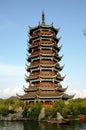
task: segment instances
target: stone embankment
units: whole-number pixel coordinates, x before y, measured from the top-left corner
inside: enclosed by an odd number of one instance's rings
[[[28,118],[24,118],[22,115],[22,112],[18,112],[18,113],[11,114],[7,114],[9,115],[5,117],[4,116],[0,116],[0,121],[18,121],[16,120],[20,121],[25,120],[30,120]]]

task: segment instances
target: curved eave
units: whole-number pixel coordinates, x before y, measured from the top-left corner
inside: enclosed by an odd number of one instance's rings
[[[58,83],[62,80],[57,79],[54,80],[55,83]]]
[[[59,92],[65,92],[66,91],[68,87],[64,88],[59,88],[59,87],[55,89]]]
[[[58,43],[59,42],[61,38],[53,37],[54,40]]]
[[[40,45],[38,44],[34,45],[29,46],[28,51],[29,52],[31,53],[31,50],[36,48]]]
[[[55,56],[54,57],[60,61],[62,59],[63,55],[61,56],[55,54]]]
[[[25,75],[25,79],[28,83],[30,80],[29,76]]]
[[[55,33],[56,34],[57,34],[60,28],[56,28],[51,24],[52,25],[40,24],[37,26],[33,27],[29,27],[30,31],[29,32],[30,36],[35,30],[42,29],[52,29]]]
[[[63,66],[56,65],[55,68],[55,70],[60,70],[60,71],[64,68],[64,64]]]
[[[30,63],[31,59],[39,58],[39,54],[34,54],[36,55],[32,55],[28,56],[27,54],[27,61],[29,61]]]
[[[27,92],[35,92],[39,89],[37,88],[25,88],[24,91]]]
[[[48,60],[52,60],[52,59],[57,62],[58,61],[60,61],[62,57],[63,56],[59,57],[61,56],[58,56],[54,57],[56,56],[44,55],[45,56],[41,55],[35,56],[37,55],[33,56],[31,56],[27,58],[27,61],[31,62],[31,59],[33,61],[42,60],[40,59]]]
[[[26,82],[27,81],[37,79],[39,78],[39,75],[34,76],[36,75],[33,76],[29,76],[25,75]]]
[[[43,48],[41,47],[46,47],[44,48],[48,47],[52,47],[53,45],[53,43],[47,44],[40,43],[39,45],[39,43],[35,45],[32,45],[29,47],[27,51],[31,53],[32,51],[32,49],[39,49],[39,50]],[[59,47],[55,48],[57,51],[58,49],[58,53],[60,51],[60,47]],[[54,51],[54,47],[53,49]]]
[[[31,59],[32,57],[32,59],[37,58],[41,56],[42,57],[46,57],[44,58],[50,57],[50,58],[54,56],[54,54],[46,54],[38,53],[40,54],[31,55],[29,56],[27,55],[28,58],[27,59],[29,62]],[[57,58],[59,59],[62,58],[58,56]]]
[[[37,69],[41,66],[37,64],[38,65],[29,65],[31,66],[26,65],[26,69],[29,73],[30,69]]]
[[[25,95],[21,96],[17,94],[16,95],[19,100],[34,100],[35,98],[35,96],[31,96],[29,95],[28,97],[28,94],[23,94]]]
[[[61,46],[53,45],[55,46],[53,46],[56,51],[59,52],[61,50]]]
[[[36,27],[29,27],[30,29],[29,34],[31,35],[34,31],[39,29],[39,26],[34,26]]]
[[[54,35],[52,34],[48,35],[44,35],[40,34],[33,37],[30,37],[29,42],[30,43],[35,40],[45,39],[48,40],[46,39],[51,39],[52,37],[57,41],[59,41],[59,38],[56,38],[52,36]]]
[[[73,95],[63,94],[62,99],[62,100],[66,100],[71,99],[75,96],[75,94]]]
[[[59,81],[63,81],[66,75],[62,77],[60,75],[56,75],[56,79],[61,80]]]
[[[53,25],[52,27],[53,31],[57,34],[59,32],[60,28],[55,28]]]

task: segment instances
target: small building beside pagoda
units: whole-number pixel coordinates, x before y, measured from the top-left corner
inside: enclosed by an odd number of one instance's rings
[[[27,81],[28,85],[27,87],[24,87],[24,90],[25,94],[21,96],[17,94],[17,97],[21,100],[23,100],[29,102],[29,103],[34,102],[44,102],[42,103],[53,102],[60,100],[58,99],[67,100],[73,98],[74,95],[69,95],[65,93],[65,92],[67,88],[62,87],[62,86],[61,82],[64,80],[65,76],[61,76],[60,72],[62,71],[64,66],[62,66],[61,67],[60,62],[63,56],[60,56],[59,53],[61,48],[62,47],[58,45],[60,38],[57,37],[58,31],[59,33],[59,28],[53,28],[55,27],[51,24],[52,25],[47,25],[45,22],[44,12],[42,12],[42,21],[40,25],[40,23],[35,27],[30,27],[29,34],[28,47],[27,52],[28,50],[27,61],[26,70],[28,73],[28,75],[25,75],[25,80]]]

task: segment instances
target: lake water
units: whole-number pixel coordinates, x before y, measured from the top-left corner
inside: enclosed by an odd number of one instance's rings
[[[42,122],[27,121],[20,121],[16,122],[18,121],[10,122],[1,121],[0,124],[0,130],[86,130],[86,122],[81,122],[79,123],[75,122],[69,125],[62,125],[64,126],[61,125],[48,123]]]

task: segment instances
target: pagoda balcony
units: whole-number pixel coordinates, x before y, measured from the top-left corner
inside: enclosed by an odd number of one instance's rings
[[[50,68],[55,66],[55,64],[51,63],[53,64],[49,63],[48,64],[46,63],[42,63],[44,64],[39,63],[41,64],[38,63],[36,64],[31,64],[30,66],[26,65],[26,69],[32,69],[40,67],[47,67],[45,68],[49,67],[47,68],[51,67]]]
[[[48,54],[53,54],[53,51],[51,50],[40,50],[40,53],[43,54],[47,53]]]
[[[40,53],[41,56],[46,56],[44,57],[48,56],[49,57],[54,56],[54,53],[51,53],[50,51],[50,53],[46,51],[45,53]]]
[[[35,50],[37,51],[33,51],[31,54],[32,56],[36,55],[35,56],[39,54],[40,55],[42,55],[45,56],[43,55],[47,56],[45,55],[49,56],[47,55],[53,56],[54,56],[54,55],[53,51],[49,50],[50,51],[46,50]]]
[[[34,92],[38,91],[39,88],[37,87],[31,87],[27,88],[24,88],[24,91],[27,92]]]
[[[47,28],[43,28],[39,27],[39,28],[34,30],[32,34],[32,36],[38,35],[41,34],[43,35],[44,34],[50,35],[51,33],[51,29]]]
[[[42,27],[45,31],[46,28],[46,30],[50,30],[54,32],[56,35],[59,30],[59,28],[55,29],[57,28],[54,28],[52,24],[50,25],[42,25]]]
[[[31,53],[33,48],[34,51],[39,50],[43,50],[41,49],[46,50],[48,48],[50,50],[54,50],[57,54],[57,49],[58,51],[59,53],[59,48],[56,49],[56,48],[53,47],[53,44],[48,44],[50,43],[46,44],[48,43],[44,44],[41,44],[33,45],[28,48],[28,52],[30,52]]]
[[[40,59],[45,60],[52,60],[54,58],[50,57],[44,56],[46,57],[41,56]]]
[[[47,63],[49,64],[45,63],[44,64],[40,64],[40,66],[45,67],[54,67],[56,65],[53,63]]]
[[[60,93],[61,94],[57,93],[53,92],[55,91],[48,92],[50,91],[43,91],[37,94],[38,96],[38,98],[42,99],[46,99],[44,100],[49,99],[61,99],[62,98],[62,94]]]
[[[31,75],[29,76],[25,75],[28,80],[37,79],[41,79],[39,78],[46,79],[53,79],[57,77],[57,75],[45,74],[44,75],[40,74],[42,75],[38,74],[36,75]],[[61,79],[63,77],[60,76],[57,78]]]
[[[39,66],[38,68],[35,68],[31,69],[31,72],[41,71],[40,70]]]
[[[41,77],[40,81],[43,82],[48,82],[46,81],[50,82],[53,82],[53,79],[45,78],[42,79]]]
[[[48,72],[48,70],[52,71],[52,68],[50,67],[44,67],[46,68],[42,67],[41,70],[47,70]]]
[[[33,36],[35,37],[31,36],[29,38],[29,42],[30,40],[33,41],[31,40],[42,39],[47,39],[45,40],[52,38],[53,36],[56,40],[58,38],[55,38],[53,34],[47,35],[48,34],[44,34],[42,35],[41,33],[38,35]]]
[[[43,42],[39,45],[43,46],[47,47],[45,46],[50,47],[51,47],[55,44],[53,43],[47,42],[43,43]]]
[[[52,50],[52,47],[48,46],[42,46],[41,49],[46,50]]]
[[[48,86],[50,87],[42,86],[44,87],[39,87],[39,90],[46,91],[55,91],[56,90],[55,87],[50,86],[52,87]]]
[[[55,36],[54,34],[48,34],[47,36],[47,33],[43,34],[45,33],[41,34],[41,37],[47,38],[51,38]]]
[[[31,62],[39,60],[53,60],[57,61],[57,58],[59,62],[61,59],[60,57],[56,58],[58,57],[54,57],[53,59],[52,55],[54,54],[46,54],[45,56],[45,53],[43,57],[42,53],[40,57],[40,55],[36,55],[30,56],[27,58],[27,62],[28,60],[30,62],[31,60]]]
[[[31,79],[26,78],[27,83],[29,80],[31,83],[44,82],[54,82],[54,79],[50,78],[52,79],[48,78],[43,79],[45,78],[41,78],[33,79],[35,78]],[[58,83],[60,82],[57,80],[55,80],[59,82]]]
[[[52,33],[51,32],[47,30],[48,31],[45,30],[41,31],[43,30],[40,31],[41,35],[51,35]]]
[[[49,38],[45,39],[47,38],[42,38],[40,41],[40,43],[44,44],[48,43],[46,44],[50,44],[51,43],[51,39]]]
[[[45,56],[47,57],[39,56],[41,57],[30,58],[32,59],[27,59],[27,61],[36,62],[40,60],[41,61],[42,60],[46,60],[46,61],[42,61],[46,63],[47,63],[47,60],[53,61],[56,62],[61,60],[59,59],[58,59],[54,57],[55,58],[51,57],[49,57]]]

